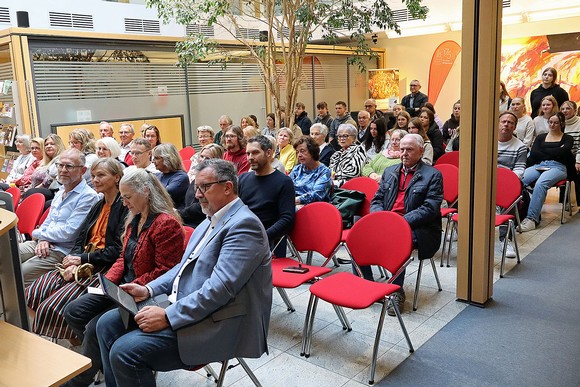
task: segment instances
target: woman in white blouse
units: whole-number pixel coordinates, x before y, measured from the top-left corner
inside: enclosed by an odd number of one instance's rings
[[[7,189],[10,183],[20,178],[28,167],[34,160],[35,158],[32,156],[30,146],[30,136],[25,134],[17,135],[15,141],[15,145],[20,154],[12,164],[12,168],[9,174],[6,178],[2,183],[6,183],[0,185],[3,189]]]

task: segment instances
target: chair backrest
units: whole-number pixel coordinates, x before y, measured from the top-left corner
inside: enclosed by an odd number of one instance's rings
[[[459,168],[459,151],[453,151],[451,152],[447,152],[437,159],[436,164],[435,162],[436,165],[445,164],[450,164],[455,166]]]
[[[297,211],[293,228],[289,235],[291,242],[298,251],[315,251],[328,259],[340,242],[342,233],[342,219],[338,209],[331,204],[326,202],[314,202],[303,207]]]
[[[13,205],[14,209],[16,210],[18,207],[20,200],[21,196],[21,192],[19,188],[15,187],[10,187],[5,191],[12,195]]]
[[[188,160],[196,153],[194,148],[190,146],[186,146],[179,151],[180,157],[181,155],[182,160]]]
[[[187,226],[183,226],[184,231],[185,233],[184,240],[184,244],[186,247],[194,231],[194,228]]]
[[[406,220],[400,215],[396,213],[388,211],[378,211],[370,214],[362,218],[352,226],[346,239],[346,244],[351,253],[354,260],[359,266],[378,265],[383,267],[392,273],[397,273],[409,258],[413,249],[412,242],[412,232],[410,227]]]
[[[521,197],[522,189],[522,183],[516,174],[508,168],[497,167],[497,174],[496,199],[496,205],[509,210]]]
[[[443,199],[451,206],[457,201],[458,197],[459,181],[458,183],[459,175],[459,170],[456,166],[449,164],[438,164],[433,167],[442,172],[443,180]]]
[[[183,159],[182,161],[183,163],[185,172],[189,172],[189,171],[191,167],[192,161],[189,159]]]
[[[18,218],[18,222],[17,227],[21,234],[31,235],[32,231],[36,228],[39,219],[44,209],[45,199],[44,195],[38,193],[34,193],[23,200],[15,211]]]
[[[46,219],[50,211],[50,207],[49,207],[47,208],[46,208],[40,217],[37,223],[37,227],[41,225]]]
[[[373,198],[379,187],[378,183],[375,180],[368,177],[357,177],[345,182],[341,188],[350,190],[354,190],[359,191],[365,193],[365,200],[363,204],[359,210],[357,215],[364,216],[370,213],[370,204]]]

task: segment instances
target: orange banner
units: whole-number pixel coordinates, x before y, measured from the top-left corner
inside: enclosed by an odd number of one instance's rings
[[[429,102],[435,104],[447,77],[458,55],[461,51],[459,44],[454,41],[449,40],[440,44],[435,51],[431,61],[429,74],[428,93]]]

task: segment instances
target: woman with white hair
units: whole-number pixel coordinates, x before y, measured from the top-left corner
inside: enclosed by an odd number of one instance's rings
[[[12,164],[12,168],[9,174],[4,181],[0,184],[0,188],[5,189],[9,188],[9,184],[23,176],[24,172],[30,165],[35,159],[31,153],[30,140],[30,136],[25,134],[17,135],[15,141],[15,145],[20,154]]]
[[[366,154],[364,148],[355,143],[358,131],[352,124],[346,123],[339,126],[337,130],[337,134],[338,142],[341,148],[332,155],[330,162],[330,166],[333,176],[334,185],[338,187],[342,186],[346,181],[356,177],[361,176],[362,170],[366,160]]]
[[[121,153],[121,149],[119,145],[114,138],[110,137],[105,137],[100,139],[96,143],[96,151],[98,158],[105,158],[110,157],[118,160]]]
[[[171,197],[177,209],[183,207],[184,203],[185,195],[189,186],[189,178],[184,170],[183,162],[176,147],[170,143],[162,143],[154,148],[152,152],[153,156],[153,162],[156,168],[159,172],[156,175],[161,183],[166,189]]]

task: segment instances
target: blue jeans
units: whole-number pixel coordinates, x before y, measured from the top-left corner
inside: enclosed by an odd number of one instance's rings
[[[564,165],[556,161],[547,160],[526,169],[522,181],[527,186],[535,182],[527,214],[527,218],[534,220],[536,224],[539,223],[540,219],[541,210],[546,198],[547,192],[556,183],[567,178],[567,171]],[[537,167],[546,167],[551,169],[545,171],[538,171]]]
[[[139,329],[133,320],[128,329],[124,326],[118,308],[104,314],[97,323],[96,331],[100,348],[105,380],[107,387],[120,386],[156,386],[153,371],[167,371],[190,367],[181,361],[178,350],[177,337],[176,332],[169,328],[151,333],[145,333]]]

